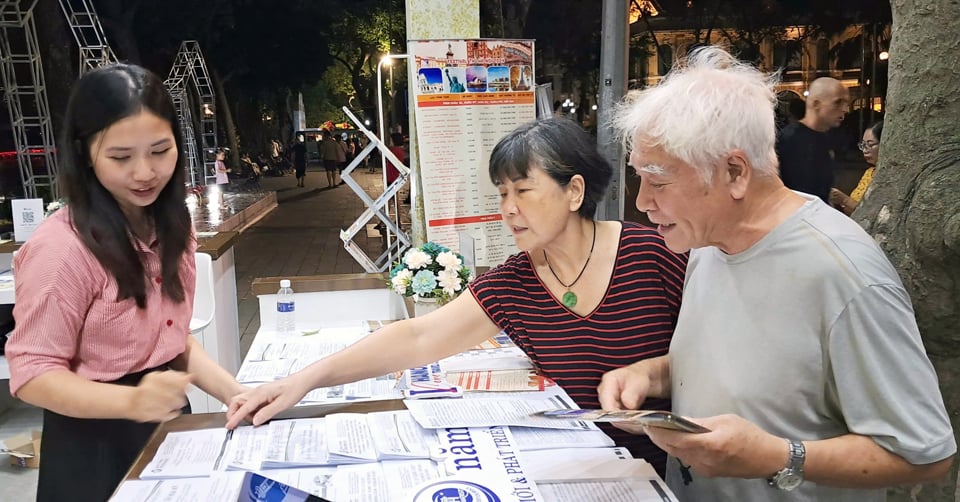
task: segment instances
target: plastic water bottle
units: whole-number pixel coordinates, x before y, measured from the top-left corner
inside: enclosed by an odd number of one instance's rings
[[[280,288],[277,294],[277,306],[276,319],[277,323],[276,330],[279,334],[293,334],[296,328],[294,292],[292,291],[290,280],[285,279],[280,281]]]

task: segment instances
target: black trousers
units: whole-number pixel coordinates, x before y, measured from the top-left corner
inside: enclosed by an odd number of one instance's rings
[[[142,423],[121,419],[79,419],[44,410],[40,467],[37,496],[37,502],[103,502],[109,499],[157,427],[158,423]],[[132,374],[110,383],[132,386],[137,385],[144,375],[150,372],[169,369],[167,365]],[[190,413],[189,402],[183,412]]]

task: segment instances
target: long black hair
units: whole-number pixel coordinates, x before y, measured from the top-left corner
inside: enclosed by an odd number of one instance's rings
[[[191,238],[191,219],[185,204],[183,139],[172,100],[160,79],[149,71],[136,65],[116,64],[94,70],[81,77],[73,87],[68,104],[59,149],[61,189],[67,200],[73,228],[104,268],[115,277],[119,287],[117,301],[133,297],[140,309],[146,307],[146,276],[143,264],[132,241],[132,229],[114,197],[100,182],[94,172],[90,147],[95,136],[120,120],[147,111],[167,121],[172,129],[178,154],[175,170],[170,180],[161,190],[155,202],[145,208],[147,216],[153,221],[160,247],[162,294],[178,303],[185,299],[184,289],[179,273],[179,265]]]

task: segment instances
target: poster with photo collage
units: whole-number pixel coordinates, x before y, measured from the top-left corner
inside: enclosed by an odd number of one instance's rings
[[[495,266],[517,251],[512,237],[502,221],[499,206],[499,193],[488,177],[488,163],[492,149],[500,139],[516,127],[535,119],[534,41],[530,40],[506,40],[477,39],[473,40],[433,40],[408,42],[408,49],[414,61],[414,67],[418,155],[423,185],[424,209],[428,240],[459,250],[458,234],[467,233],[474,241],[476,266]]]

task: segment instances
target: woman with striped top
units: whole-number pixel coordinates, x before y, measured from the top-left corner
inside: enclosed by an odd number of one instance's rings
[[[37,501],[101,501],[108,499],[159,423],[177,417],[186,406],[186,386],[192,383],[224,402],[245,388],[209,357],[190,333],[196,271],[194,257],[196,246],[185,201],[182,143],[176,112],[163,83],[153,74],[137,66],[118,64],[88,72],[74,85],[67,109],[58,153],[61,167],[60,180],[68,205],[45,220],[18,253],[15,261],[16,279],[15,330],[5,348],[11,370],[10,393],[44,410]]]
[[[501,140],[492,152],[488,174],[501,195],[501,213],[522,252],[474,280],[466,293],[426,316],[390,324],[343,351],[326,358],[285,379],[237,396],[229,407],[227,427],[235,427],[244,417],[259,425],[282,410],[297,403],[311,388],[332,386],[436,361],[474,346],[504,330],[531,359],[541,372],[561,385],[582,408],[599,408],[597,387],[604,373],[646,358],[666,355],[679,310],[686,257],[670,252],[657,232],[630,222],[597,221],[592,217],[610,182],[613,168],[598,152],[592,139],[574,122],[564,119],[550,119],[523,125]],[[607,429],[617,442],[662,469],[666,456],[645,438]],[[649,400],[643,408],[668,409],[669,401]]]

